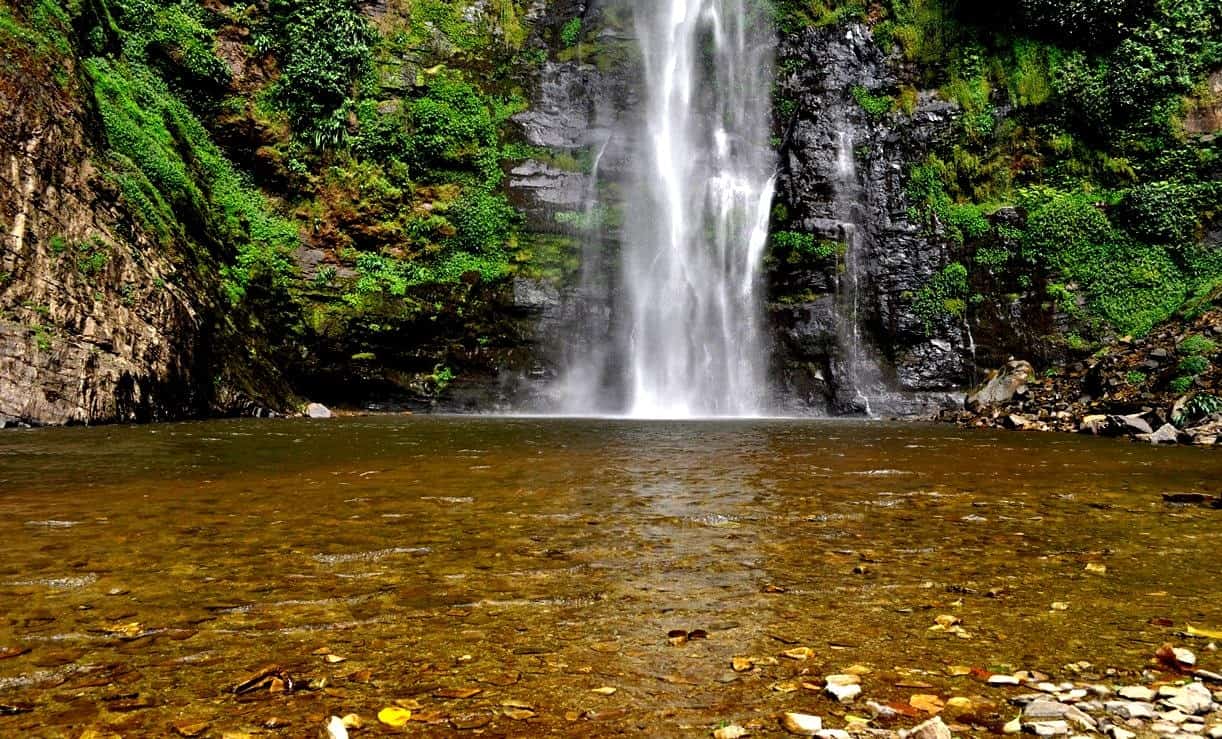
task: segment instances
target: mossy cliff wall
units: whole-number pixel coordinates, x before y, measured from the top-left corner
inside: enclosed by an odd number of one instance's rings
[[[622,1],[272,0],[246,5],[190,0],[0,0],[0,135],[0,416],[35,423],[98,422],[294,410],[303,398],[362,407],[490,408],[528,400],[555,372],[566,323],[604,321],[614,285],[617,177],[633,157],[631,143],[609,135],[639,108],[631,17]],[[768,263],[777,388],[800,408],[837,408],[837,359],[830,312],[842,273],[844,232],[833,175],[838,135],[850,134],[858,177],[854,224],[864,227],[864,330],[897,389],[956,389],[1015,352],[1051,370],[1171,319],[1216,286],[1219,276],[1220,10],[1205,0],[1089,3],[1018,0],[989,6],[943,0],[841,3],[770,1],[780,36],[774,139],[783,166]],[[591,213],[582,204],[596,185],[607,208]]]

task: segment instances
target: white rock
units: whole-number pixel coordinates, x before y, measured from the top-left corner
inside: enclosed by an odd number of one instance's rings
[[[1203,725],[1187,723],[1180,726],[1180,732],[1196,735],[1204,734],[1205,728]]]
[[[848,702],[859,696],[863,692],[859,684],[841,684],[833,683],[829,681],[825,689],[828,694],[840,702]]]
[[[1151,701],[1155,696],[1155,692],[1143,686],[1127,686],[1119,689],[1117,692],[1119,696],[1131,701],[1141,701],[1146,702]]]
[[[1039,721],[1025,724],[1025,727],[1037,736],[1048,737],[1065,735],[1069,734],[1069,726],[1067,722],[1063,721]]]
[[[1113,690],[1109,687],[1105,685],[1090,685],[1087,689],[1092,694],[1096,696],[1105,698],[1110,696],[1113,694]]]
[[[797,713],[790,713],[785,713],[782,718],[782,725],[789,733],[805,736],[813,736],[823,729],[822,717]]]
[[[1136,734],[1119,726],[1113,725],[1108,727],[1106,732],[1111,739],[1136,739]]]
[[[903,734],[906,739],[952,739],[952,735],[950,729],[944,723],[940,717],[934,717]]]
[[[825,729],[814,735],[819,739],[851,739],[850,735],[846,731],[838,729]]]
[[[1016,686],[1020,684],[1020,680],[1012,675],[1005,675],[1000,674],[996,675],[993,675],[988,678],[987,683],[994,686]]]
[[[1181,724],[1185,722],[1188,716],[1178,710],[1155,712],[1158,720],[1169,723]]]
[[[1184,648],[1174,648],[1173,653],[1176,661],[1183,665],[1190,667],[1196,665],[1196,655],[1191,651]]]
[[[1218,725],[1213,727],[1208,730],[1208,736],[1212,739],[1222,739],[1222,725]]]
[[[713,732],[714,739],[741,739],[750,735],[750,732],[741,726],[735,725],[730,725],[718,729]]]
[[[326,419],[332,417],[332,413],[325,405],[318,403],[309,403],[306,407],[305,413],[307,417],[315,419]]]
[[[1150,725],[1150,730],[1157,734],[1164,736],[1174,735],[1179,733],[1179,726],[1168,722],[1157,721]]]
[[[1208,713],[1212,709],[1213,699],[1209,690],[1202,683],[1191,683],[1183,688],[1179,694],[1167,700],[1166,704],[1186,714],[1195,715],[1202,715]]]
[[[327,739],[349,739],[348,731],[341,718],[337,716],[331,716],[325,727],[326,735]]]
[[[1022,725],[1021,718],[1015,718],[1003,726],[1003,733],[1008,734],[1017,734],[1022,732]]]
[[[1153,706],[1148,703],[1133,701],[1125,702],[1115,701],[1106,703],[1107,710],[1123,719],[1154,719],[1155,717]]]

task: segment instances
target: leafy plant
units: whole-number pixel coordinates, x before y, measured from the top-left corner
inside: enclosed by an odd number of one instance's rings
[[[560,39],[564,48],[570,48],[574,46],[581,40],[582,34],[582,19],[579,17],[574,17],[565,23],[561,29],[560,34]]]
[[[1178,345],[1177,350],[1182,354],[1188,356],[1199,356],[1210,355],[1217,351],[1218,347],[1217,343],[1210,339],[1199,334],[1193,334],[1183,339]]]

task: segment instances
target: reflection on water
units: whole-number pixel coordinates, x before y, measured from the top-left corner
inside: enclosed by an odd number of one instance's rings
[[[0,439],[0,705],[30,710],[0,719],[0,735],[73,736],[91,727],[137,736],[166,734],[172,721],[204,721],[213,733],[283,723],[272,735],[312,736],[327,715],[355,712],[369,720],[393,700],[416,701],[415,735],[447,735],[455,724],[511,736],[703,735],[721,720],[747,720],[786,710],[844,714],[816,692],[777,690],[786,681],[866,665],[866,698],[902,697],[914,674],[945,697],[979,689],[942,673],[946,664],[1040,669],[1055,675],[1077,660],[1134,671],[1185,623],[1222,627],[1222,528],[1217,511],[1164,505],[1163,491],[1216,492],[1222,457],[1193,449],[1159,449],[1079,437],[971,434],[944,427],[791,421],[671,423],[487,418],[366,418],[327,422],[263,421],[6,432]],[[307,690],[234,696],[224,692],[252,671],[272,662]],[[732,656],[774,655],[794,644],[810,646],[815,658],[740,674],[729,669]],[[943,612],[959,616],[970,639],[928,630]],[[503,715],[503,700],[528,701],[538,715],[524,723]],[[672,630],[707,629],[711,638],[673,647],[666,635]],[[479,688],[469,699],[438,697],[447,688]]]

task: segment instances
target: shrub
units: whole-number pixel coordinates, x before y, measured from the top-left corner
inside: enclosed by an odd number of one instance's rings
[[[580,17],[575,17],[566,22],[561,29],[560,34],[560,39],[564,48],[570,48],[574,46],[581,40],[582,34],[582,21]]]
[[[1126,375],[1126,382],[1131,385],[1141,385],[1145,383],[1148,378],[1147,374],[1139,371],[1129,371]]]
[[[1204,336],[1198,334],[1194,334],[1183,339],[1178,345],[1177,350],[1182,354],[1188,356],[1203,356],[1212,354],[1217,351],[1218,346],[1214,341]]]
[[[1209,361],[1205,356],[1190,356],[1183,359],[1179,364],[1179,370],[1187,375],[1194,376],[1199,375],[1205,372],[1209,369],[1210,365]]]
[[[875,95],[862,85],[852,87],[851,93],[854,99],[871,120],[878,121],[887,117],[896,107],[895,99],[886,95]]]
[[[933,277],[914,297],[912,306],[915,314],[922,319],[927,334],[931,334],[934,321],[940,317],[963,317],[966,311],[969,290],[968,272],[965,266],[959,263],[951,263]]]
[[[356,0],[270,0],[271,18],[281,25],[276,29],[282,70],[275,92],[276,99],[288,114],[295,132],[318,149],[348,144],[348,114],[352,107],[358,83],[372,71],[371,45],[376,37]]]

